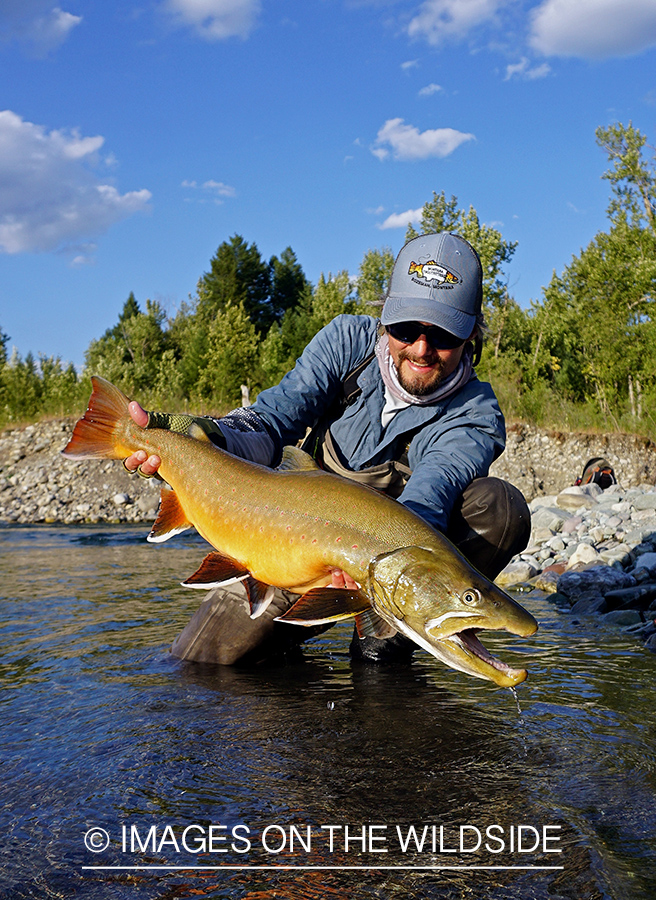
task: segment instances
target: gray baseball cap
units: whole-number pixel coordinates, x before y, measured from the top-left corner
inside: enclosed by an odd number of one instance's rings
[[[473,331],[477,315],[481,312],[482,292],[482,267],[477,253],[469,243],[458,235],[445,232],[422,235],[408,242],[397,256],[381,317],[382,325],[408,321],[426,322],[441,327],[463,339],[467,339]]]

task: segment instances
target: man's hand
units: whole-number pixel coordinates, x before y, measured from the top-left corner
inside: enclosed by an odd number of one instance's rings
[[[349,574],[339,569],[332,569],[331,572],[332,579],[331,586],[335,588],[344,588],[355,591],[359,590],[360,587]]]
[[[161,459],[156,455],[148,456],[145,450],[138,450],[124,461],[124,465],[127,471],[134,472],[139,468],[144,477],[150,477],[156,473],[161,463]],[[130,415],[136,424],[143,428],[147,426],[149,418],[148,412],[143,409],[137,401],[131,401],[128,407]]]

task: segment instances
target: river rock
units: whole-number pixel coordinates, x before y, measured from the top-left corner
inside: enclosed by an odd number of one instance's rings
[[[575,550],[569,558],[568,568],[573,568],[581,564],[587,564],[596,562],[599,560],[600,556],[599,552],[590,544],[582,542],[576,546]]]
[[[509,563],[495,579],[496,583],[500,586],[508,586],[525,582],[537,575],[538,570],[533,566],[526,562],[520,560]]]
[[[641,623],[642,619],[640,613],[635,610],[630,609],[628,610],[615,610],[608,612],[604,615],[604,620],[609,623],[621,627],[629,627]]]
[[[547,529],[554,533],[560,530],[566,520],[570,517],[569,513],[556,507],[544,507],[540,506],[532,512],[532,527],[534,530],[541,529]]]
[[[616,590],[607,591],[604,595],[610,610],[619,609],[647,610],[656,596],[656,584],[644,584],[632,587]]]
[[[568,571],[561,576],[558,581],[558,591],[571,599],[577,599],[591,591],[602,596],[611,591],[635,586],[635,580],[633,576],[623,571],[599,564],[580,571]]]
[[[646,552],[636,557],[635,570],[646,569],[656,571],[656,552]]]
[[[592,615],[606,612],[608,608],[607,603],[604,597],[596,593],[592,593],[581,597],[571,606],[571,612],[577,614]]]

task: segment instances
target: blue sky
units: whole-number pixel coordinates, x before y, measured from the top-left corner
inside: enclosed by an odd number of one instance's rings
[[[401,248],[407,222],[436,191],[452,195],[519,245],[508,272],[511,293],[524,307],[606,223],[608,184],[600,178],[607,163],[593,136],[596,126],[631,121],[656,144],[656,1],[648,0],[163,0],[95,2],[79,0],[4,0],[0,9],[0,326],[20,352],[59,356],[80,365],[89,342],[114,324],[130,290],[141,304],[156,298],[171,314],[189,297],[220,243],[238,232],[267,258],[291,245],[310,280],[345,269],[354,274],[368,248]]]

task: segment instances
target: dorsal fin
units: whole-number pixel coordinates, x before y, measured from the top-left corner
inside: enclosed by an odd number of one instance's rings
[[[159,510],[157,516],[147,540],[151,542],[162,542],[192,527],[184,511],[174,490],[167,486],[161,489]]]
[[[206,432],[195,422],[192,422],[188,429],[187,434],[191,437],[198,441],[211,442],[210,438]]]
[[[283,449],[282,460],[278,467],[278,471],[304,471],[317,470],[319,467],[311,456],[304,451],[296,447],[286,445]]]
[[[304,625],[322,624],[335,622],[352,617],[370,608],[370,602],[367,596],[361,591],[355,591],[327,586],[312,589],[305,594],[285,613],[275,620]]]
[[[247,569],[241,564],[229,557],[215,551],[208,554],[203,560],[198,570],[183,582],[183,586],[208,590],[217,586],[230,584],[247,578],[249,574]]]

